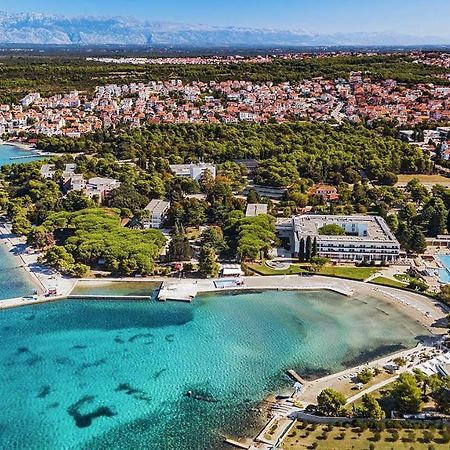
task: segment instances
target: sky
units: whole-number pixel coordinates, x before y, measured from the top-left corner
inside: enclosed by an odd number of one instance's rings
[[[13,12],[36,12],[69,15],[132,16],[142,20],[175,22],[194,24],[205,24],[223,26],[268,27],[282,29],[304,29],[317,33],[389,31],[420,36],[432,35],[437,36],[450,36],[450,0],[16,0],[12,1],[0,0],[0,11]]]

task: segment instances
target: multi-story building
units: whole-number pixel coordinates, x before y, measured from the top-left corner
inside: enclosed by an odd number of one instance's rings
[[[143,224],[145,228],[162,228],[164,222],[167,216],[168,211],[170,208],[170,202],[162,200],[154,199],[143,209],[149,214],[144,219]]]
[[[209,171],[215,180],[216,174],[216,169],[215,165],[207,163],[200,163],[198,164],[184,164],[170,165],[170,169],[176,176],[185,177],[189,177],[196,181],[199,181],[205,171]]]
[[[334,261],[350,261],[361,262],[380,261],[393,262],[398,259],[400,252],[400,245],[382,217],[374,216],[362,216],[358,215],[346,216],[320,215],[305,215],[292,217],[293,253],[298,257],[300,249],[300,243],[302,239],[306,242],[308,237],[317,240],[317,251],[319,256],[326,257]],[[342,228],[344,234],[334,235],[327,235],[321,234],[321,229],[327,225],[336,225]]]

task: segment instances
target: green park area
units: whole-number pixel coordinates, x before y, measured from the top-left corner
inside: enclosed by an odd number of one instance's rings
[[[348,267],[328,266],[319,267],[315,273],[318,275],[349,279],[359,281],[363,281],[378,271],[377,269],[372,267]],[[309,264],[293,264],[288,268],[279,270],[268,267],[266,264],[253,263],[246,266],[253,272],[259,275],[265,276],[286,275],[305,274],[309,272]]]
[[[387,429],[382,431],[364,430],[356,426],[334,426],[297,423],[284,441],[282,448],[286,450],[294,449],[343,450],[410,450],[449,449],[449,430],[425,429]]]
[[[350,267],[328,266],[324,266],[316,273],[319,275],[350,279],[358,281],[363,281],[378,271],[378,269],[373,267]]]
[[[371,280],[371,283],[379,285],[397,288],[404,288],[408,286],[408,285],[399,281],[385,277],[381,276]]]

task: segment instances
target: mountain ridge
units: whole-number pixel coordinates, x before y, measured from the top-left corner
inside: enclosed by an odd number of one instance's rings
[[[414,36],[388,32],[366,33],[368,32],[323,34],[312,33],[304,29],[288,30],[269,28],[233,27],[235,26],[222,27],[204,24],[186,24],[156,21],[141,21],[133,17],[81,16],[74,17],[37,13],[8,13],[0,11],[0,44],[108,45],[133,45],[156,46],[161,45],[195,47],[233,46],[237,45],[248,46],[290,46],[294,47],[315,46],[328,46],[441,45],[450,44],[450,38],[435,36]]]

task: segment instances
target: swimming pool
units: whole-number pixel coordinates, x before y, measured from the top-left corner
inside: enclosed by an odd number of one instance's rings
[[[444,283],[450,283],[450,255],[438,255],[438,258],[445,268],[441,269],[439,269],[439,273],[440,281]]]

